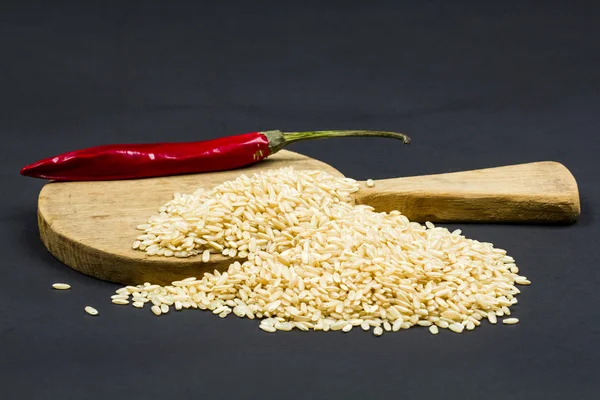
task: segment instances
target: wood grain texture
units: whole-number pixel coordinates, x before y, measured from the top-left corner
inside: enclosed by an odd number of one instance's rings
[[[537,162],[525,164],[444,174],[380,180],[371,189],[365,186],[357,193],[356,200],[357,204],[367,204],[379,211],[399,210],[411,220],[439,222],[506,222],[529,223],[569,223],[576,220],[580,212],[580,204],[577,184],[574,177],[564,165],[556,162]]]
[[[41,191],[38,204],[38,220],[41,239],[50,252],[59,260],[71,268],[93,277],[125,284],[137,284],[145,282],[165,283],[191,276],[200,276],[207,271],[226,269],[233,259],[214,254],[209,263],[202,263],[199,256],[184,258],[148,257],[145,252],[132,250],[130,245],[139,233],[135,226],[143,223],[173,196],[173,192],[190,193],[200,187],[211,188],[227,180],[234,179],[242,173],[249,174],[263,170],[291,166],[297,169],[317,169],[341,176],[340,172],[327,164],[293,152],[282,151],[262,162],[239,170],[212,173],[125,181],[48,183]],[[559,163],[545,162],[448,174],[392,179],[376,181],[375,187],[369,189],[363,181],[355,197],[356,203],[373,205],[377,211],[399,210],[413,220],[480,222],[572,222],[579,214],[579,199],[575,180],[566,168]]]

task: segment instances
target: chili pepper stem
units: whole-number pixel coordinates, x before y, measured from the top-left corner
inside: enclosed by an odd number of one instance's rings
[[[271,154],[275,153],[289,144],[297,141],[306,140],[327,138],[336,137],[387,137],[402,140],[404,144],[410,144],[410,138],[403,134],[394,132],[382,131],[360,130],[344,130],[322,131],[290,132],[285,133],[277,130],[265,131],[262,132],[267,138],[269,142],[269,149]]]

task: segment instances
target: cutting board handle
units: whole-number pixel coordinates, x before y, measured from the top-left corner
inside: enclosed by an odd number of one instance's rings
[[[382,180],[376,181],[375,186],[370,188],[363,183],[355,198],[356,203],[372,205],[377,211],[386,211],[399,210],[411,220],[439,222],[516,222],[539,223],[569,223],[576,220],[580,212],[580,204],[577,184],[574,177],[565,166],[557,162],[536,162],[532,163],[452,173]]]

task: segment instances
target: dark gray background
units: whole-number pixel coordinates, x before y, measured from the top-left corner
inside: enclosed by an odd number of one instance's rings
[[[127,1],[120,4],[77,2],[16,3],[0,7],[0,132],[2,139],[0,224],[3,284],[0,293],[0,399],[76,399],[196,397],[210,399],[324,398],[596,399],[600,388],[597,371],[600,348],[598,212],[599,204],[600,48],[598,37],[599,7],[591,2],[431,2],[307,3],[297,4],[225,1],[156,3]],[[566,164],[579,181],[583,212],[577,225],[564,227],[457,224],[466,234],[507,249],[534,284],[524,290],[514,314],[523,321],[517,326],[484,326],[474,332],[458,335],[445,331],[435,337],[422,328],[376,337],[357,330],[348,334],[295,332],[270,335],[258,330],[258,322],[232,317],[222,320],[207,313],[189,311],[156,318],[149,311],[111,305],[109,297],[118,286],[89,278],[60,265],[44,248],[37,236],[36,197],[44,182],[18,176],[18,170],[27,163],[68,150],[107,143],[199,140],[256,130],[353,129],[357,128],[400,130],[414,137],[410,148],[386,139],[343,139],[297,144],[291,149],[324,160],[355,179],[382,178],[437,173],[552,159]],[[49,286],[58,280],[73,284],[69,292],[53,292]],[[88,317],[82,310],[88,303],[100,309],[100,317]]]

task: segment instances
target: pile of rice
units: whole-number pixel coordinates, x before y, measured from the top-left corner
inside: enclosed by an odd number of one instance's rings
[[[514,284],[530,284],[526,277],[519,276],[513,258],[491,244],[466,238],[458,230],[451,232],[428,222],[425,226],[410,221],[398,211],[378,213],[368,206],[353,204],[351,195],[360,185],[352,179],[336,177],[321,171],[297,171],[291,168],[282,168],[228,181],[208,191],[201,189],[192,194],[177,194],[140,228],[143,232],[132,246],[150,255],[183,257],[198,256],[206,262],[214,252],[241,259],[231,264],[226,272],[207,273],[202,277],[173,282],[171,286],[145,284],[118,289],[114,299],[123,304],[131,298],[133,305],[140,308],[151,302],[154,314],[163,314],[172,309],[194,308],[211,311],[223,318],[232,313],[240,317],[261,318],[260,328],[268,332],[293,330],[341,330],[346,332],[357,326],[381,336],[384,331],[396,331],[418,325],[427,327],[434,334],[442,327],[458,333],[478,327],[484,318],[495,324],[498,317],[510,315],[509,307],[517,303],[516,295],[521,292]]]

